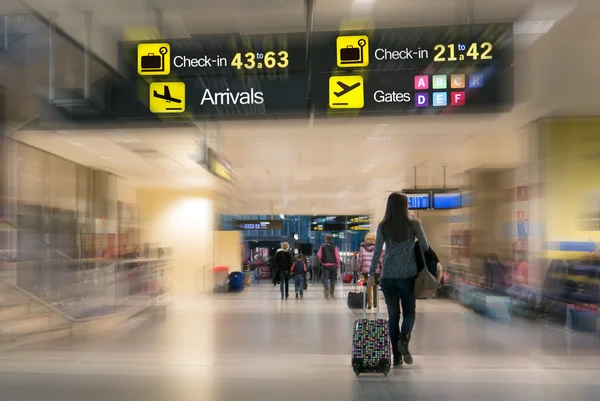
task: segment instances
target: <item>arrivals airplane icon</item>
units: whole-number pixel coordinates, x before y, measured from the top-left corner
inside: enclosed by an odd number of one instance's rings
[[[354,83],[356,84],[351,85],[347,85],[341,81],[337,81],[337,85],[341,87],[342,89],[341,91],[335,92],[334,93],[336,97],[340,97],[345,94],[359,87],[362,84],[359,82]]]
[[[159,94],[155,89],[154,92],[154,97],[165,100],[169,102],[181,103],[183,101],[180,99],[176,99],[178,98],[171,97],[169,87],[166,85],[164,85],[164,92],[163,94]]]

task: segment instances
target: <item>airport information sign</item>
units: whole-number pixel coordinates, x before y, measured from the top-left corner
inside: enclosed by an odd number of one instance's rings
[[[353,231],[371,231],[371,221],[370,216],[366,215],[361,215],[359,216],[348,216],[347,218],[348,230]]]
[[[270,35],[205,35],[182,39],[175,39],[152,42],[123,42],[121,46],[122,59],[126,61],[121,69],[130,82],[130,88],[124,91],[137,97],[137,102],[147,104],[146,111],[131,106],[131,101],[121,102],[119,117],[126,119],[133,118],[150,118],[157,116],[173,120],[210,116],[226,117],[235,116],[305,115],[307,110],[306,86],[308,81],[306,70],[305,33]]]
[[[127,87],[121,88],[121,94],[115,99],[116,111],[121,119],[150,119],[158,117],[168,121],[189,120],[195,117],[223,117],[292,116],[306,112],[306,77],[301,74],[287,76],[285,81],[273,81],[253,76],[248,76],[239,78],[227,76],[216,76],[209,79],[205,77],[191,77],[175,81],[165,80],[153,80],[148,83],[142,80],[132,81]]]
[[[228,75],[228,76],[255,75],[273,78],[306,71],[305,33],[288,33],[287,34],[257,35],[228,34],[222,35],[199,35],[188,38],[149,42],[123,42],[123,57],[130,61],[125,67],[129,76],[141,75],[146,76],[174,76],[182,78],[187,77]]]
[[[311,221],[311,231],[342,231],[346,230],[346,216],[314,216]]]
[[[486,24],[484,25],[469,25],[405,28],[378,29],[365,32],[351,31],[315,33],[313,37],[312,58],[312,72],[319,72],[365,70],[389,71],[408,70],[437,70],[443,67],[471,65],[480,66],[492,64],[510,66],[513,60],[513,43],[512,24]]]
[[[236,223],[236,227],[240,230],[283,230],[283,222],[280,220],[237,220]]]
[[[312,99],[318,112],[371,112],[420,114],[502,110],[512,104],[513,75],[513,37],[511,24],[494,24],[439,27],[387,29],[368,32],[319,33],[314,36]]]
[[[311,219],[311,231],[342,231],[346,230],[355,231],[370,231],[371,227],[370,225],[371,221],[369,215],[358,215],[354,216],[316,216]]]
[[[409,210],[423,210],[431,208],[431,200],[430,193],[407,193],[409,205]]]
[[[124,42],[121,47],[124,75],[130,80],[131,92],[145,108],[145,114],[133,107],[123,113],[124,118],[144,118],[159,116],[168,118],[206,116],[237,116],[306,115],[310,109],[321,115],[374,113],[397,114],[421,114],[503,110],[512,103],[512,86],[513,40],[511,24],[493,24],[438,27],[410,28],[315,33],[310,48],[310,77],[307,66],[306,35],[302,33],[267,35],[207,35],[151,42]],[[309,79],[312,89],[307,93]]]

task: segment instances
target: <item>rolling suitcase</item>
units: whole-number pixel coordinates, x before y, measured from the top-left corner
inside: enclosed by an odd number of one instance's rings
[[[350,310],[351,309],[361,309],[363,306],[363,297],[364,297],[362,292],[357,292],[355,286],[355,292],[351,291],[348,293],[348,297],[347,304]]]
[[[386,377],[391,369],[392,361],[391,346],[390,342],[388,321],[379,317],[379,302],[377,302],[377,309],[376,319],[368,319],[366,313],[366,287],[364,287],[362,292],[363,302],[363,318],[355,321],[354,327],[352,351],[352,366],[355,374],[358,376],[362,373],[381,373]]]
[[[363,306],[363,294],[359,292],[349,292],[348,295],[348,299],[347,303],[349,308],[352,309],[361,309]]]

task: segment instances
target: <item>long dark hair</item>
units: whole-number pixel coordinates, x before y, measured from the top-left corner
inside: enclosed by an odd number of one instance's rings
[[[395,242],[399,242],[407,240],[409,236],[409,229],[410,221],[408,207],[408,198],[406,194],[399,192],[394,192],[388,197],[385,215],[381,223],[382,230],[384,237],[387,241],[391,240]]]

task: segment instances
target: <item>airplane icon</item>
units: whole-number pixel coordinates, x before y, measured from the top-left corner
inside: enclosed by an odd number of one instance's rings
[[[181,103],[183,101],[180,99],[175,98],[170,95],[170,90],[168,86],[169,85],[164,85],[163,94],[159,94],[158,91],[154,90],[154,97],[165,100],[169,102]]]
[[[340,91],[334,92],[335,97],[340,97],[354,89],[358,88],[361,84],[360,82],[356,82],[356,83],[352,85],[348,85],[344,83],[341,81],[337,81],[337,85],[343,89]]]
[[[363,77],[359,75],[349,76],[331,76],[329,79],[329,107],[333,109],[362,109],[364,106],[364,91],[365,87]]]
[[[181,113],[185,111],[186,94],[185,93],[185,83],[181,82],[151,82],[149,90],[149,108],[152,113]]]

